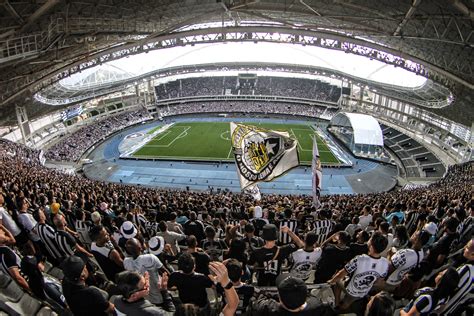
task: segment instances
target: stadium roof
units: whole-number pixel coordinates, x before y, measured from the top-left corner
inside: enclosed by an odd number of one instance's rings
[[[196,46],[186,46],[154,51],[147,54],[134,55],[129,58],[119,59],[75,74],[60,81],[63,86],[77,88],[79,84],[88,84],[93,82],[84,82],[83,78],[106,71],[113,67],[118,71],[127,72],[132,77],[163,68],[190,65],[215,63],[250,62],[281,63],[304,65],[333,69],[350,75],[374,81],[398,86],[416,88],[426,83],[426,78],[415,74],[402,68],[397,68],[382,62],[355,55],[346,54],[341,51],[335,51],[318,47],[305,46],[289,44],[263,43],[256,45],[252,43],[215,43]],[[105,76],[95,76],[96,79],[101,79]],[[117,77],[119,81],[123,77]]]
[[[0,109],[14,105],[28,103],[33,93],[69,75],[108,61],[139,53],[168,47],[217,42],[266,42],[291,43],[324,47],[355,54],[364,54],[397,66],[421,73],[433,80],[448,85],[457,94],[473,93],[473,50],[474,40],[472,23],[474,18],[472,1],[462,0],[399,1],[385,0],[297,0],[293,1],[281,0],[204,0],[198,1],[150,0],[39,0],[35,1],[5,0],[0,3],[0,67],[2,71],[0,82]]]
[[[339,112],[338,114],[331,119],[331,125],[351,127],[353,131],[354,139],[354,144],[359,144],[372,145],[383,146],[383,134],[380,126],[377,120],[373,117],[369,115],[354,113]]]

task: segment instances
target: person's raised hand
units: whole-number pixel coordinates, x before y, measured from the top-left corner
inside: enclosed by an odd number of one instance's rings
[[[223,263],[214,261],[209,263],[209,267],[211,271],[213,274],[209,275],[209,278],[215,282],[215,283],[219,282],[224,288],[230,281],[228,276],[228,272],[226,267]]]
[[[161,276],[161,281],[159,285],[159,288],[163,290],[166,290],[168,286],[168,283],[169,277],[167,272],[164,272]]]

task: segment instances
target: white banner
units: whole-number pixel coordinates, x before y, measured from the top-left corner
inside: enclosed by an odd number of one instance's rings
[[[314,135],[313,139],[312,162],[312,186],[313,202],[313,206],[317,209],[319,209],[321,205],[320,200],[319,202],[320,197],[322,178],[322,171],[318,148],[316,139],[316,135]]]
[[[274,131],[248,125],[238,124],[230,122],[232,145],[239,177],[241,189],[243,190],[249,186],[263,181],[268,182],[295,167],[299,165],[299,160],[297,148],[297,140],[290,138],[287,132]]]

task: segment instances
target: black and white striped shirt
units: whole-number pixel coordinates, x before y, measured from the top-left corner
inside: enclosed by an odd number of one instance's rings
[[[318,238],[317,242],[319,243],[317,244],[321,244],[325,241],[332,230],[333,226],[333,221],[327,219],[325,220],[314,221],[314,227],[313,231],[317,234]]]
[[[146,229],[148,220],[147,220],[143,214],[134,214],[132,219],[133,223],[137,226],[139,230],[142,234],[146,233]]]
[[[464,264],[457,269],[460,279],[457,290],[456,291],[445,304],[443,312],[443,315],[450,315],[454,313],[457,308],[469,300],[474,300],[474,264]]]
[[[412,211],[407,214],[406,221],[405,225],[409,234],[411,235],[415,230],[418,224],[418,218],[420,214],[419,212],[415,210],[416,211]]]
[[[52,227],[47,224],[38,223],[37,230],[39,236],[42,243],[43,243],[49,254],[53,259],[60,259],[62,255],[58,245],[57,245],[55,237],[56,233],[56,232]]]
[[[285,220],[278,221],[279,234],[278,235],[278,241],[279,243],[284,245],[289,243],[292,241],[290,235],[289,237],[288,233],[283,233],[280,229],[285,226],[289,228],[289,230],[290,230],[295,233],[297,228],[297,220],[295,219],[283,219]]]
[[[65,231],[58,230],[55,235],[55,239],[58,246],[58,250],[59,250],[61,254],[61,258],[65,258],[74,255],[77,242],[76,241],[70,234]]]
[[[91,240],[89,234],[89,224],[84,221],[80,220],[76,220],[75,223],[75,230],[78,234],[79,232],[79,238],[83,244],[90,245],[92,241]]]

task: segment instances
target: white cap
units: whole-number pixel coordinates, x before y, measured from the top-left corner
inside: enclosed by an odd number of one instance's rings
[[[129,221],[125,221],[122,225],[120,229],[121,234],[127,239],[129,239],[134,238],[137,234],[137,230],[133,223]]]
[[[262,210],[261,206],[258,205],[254,207],[254,218],[262,218]]]
[[[159,236],[155,236],[151,238],[148,243],[150,253],[156,255],[157,255],[161,254],[164,248],[165,242],[163,237]]]

